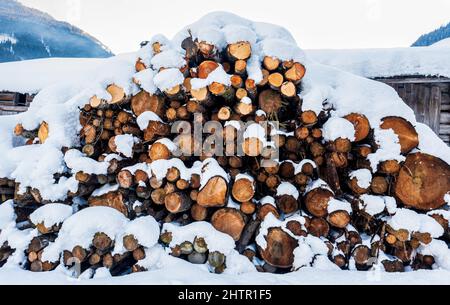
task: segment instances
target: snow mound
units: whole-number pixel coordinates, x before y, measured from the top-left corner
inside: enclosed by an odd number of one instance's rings
[[[129,220],[121,213],[114,209],[106,207],[89,207],[74,214],[65,221],[62,226],[57,239],[44,250],[42,257],[43,261],[55,262],[59,260],[60,255],[65,249],[70,251],[76,246],[80,246],[86,249],[90,247],[93,238],[95,234],[100,232],[105,234],[113,240],[119,233],[123,232],[124,228]]]
[[[46,228],[50,228],[51,226],[60,224],[64,222],[67,218],[71,216],[73,212],[71,206],[66,205],[57,203],[48,204],[36,210],[30,215],[30,219],[33,224],[37,225],[42,223]]]

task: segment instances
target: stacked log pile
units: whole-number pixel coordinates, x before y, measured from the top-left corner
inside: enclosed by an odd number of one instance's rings
[[[263,272],[287,272],[303,267],[294,262],[302,256],[295,249],[314,236],[328,248],[324,256],[341,269],[369,270],[379,259],[386,271],[399,272],[410,266],[414,269],[431,269],[436,260],[432,255],[421,254],[416,250],[438,238],[449,241],[449,221],[444,217],[445,195],[450,189],[450,166],[439,158],[413,150],[419,146],[419,137],[413,125],[402,117],[385,117],[380,130],[392,130],[398,137],[404,161],[384,160],[374,169],[368,157],[379,149],[374,137],[374,128],[364,114],[352,113],[342,118],[354,127],[354,137],[330,139],[323,134],[332,114],[332,107],[317,113],[311,110],[303,111],[301,98],[302,80],[308,72],[303,63],[266,56],[261,61],[263,79],[259,83],[249,77],[246,69],[252,54],[251,42],[244,41],[231,44],[223,48],[188,37],[182,43],[185,65],[177,68],[184,78],[184,83],[152,93],[143,90],[131,97],[115,83],[105,88],[112,97],[107,101],[94,95],[80,110],[80,146],[63,149],[66,155],[76,150],[98,164],[107,164],[107,169],[102,173],[77,171],[73,173],[79,184],[77,191],[69,193],[64,204],[71,205],[81,201],[86,203],[77,208],[104,206],[115,209],[131,220],[150,215],[161,224],[175,222],[182,226],[201,221],[209,222],[217,230],[230,236],[236,244],[235,250],[246,256]],[[29,217],[38,207],[51,203],[43,199],[35,188],[20,193],[12,180],[0,179],[2,201],[14,197],[18,222],[27,227],[37,227],[39,233],[28,246],[26,268],[32,271],[51,271],[60,264],[71,266],[75,257],[84,270],[105,267],[114,275],[146,270],[138,263],[146,257],[146,248],[132,235],[124,236],[122,242],[127,252],[114,255],[115,237],[97,231],[89,248],[79,246],[62,251],[60,260],[52,262],[43,261],[42,253],[57,237],[63,223],[56,223],[49,227],[30,222]],[[212,272],[222,273],[226,267],[226,256],[218,251],[210,251],[200,235],[168,249],[170,254],[196,264],[210,264]],[[219,156],[204,148],[198,156],[191,153],[209,139],[211,133],[203,134],[200,144],[190,135],[171,133],[176,121],[192,127],[195,121],[219,123],[223,128],[221,143],[230,154]],[[401,227],[390,219],[402,208],[431,219],[441,226],[444,233],[439,236],[425,230],[410,231],[409,227]],[[38,130],[26,130],[19,124],[15,129],[15,135],[27,138],[27,144],[45,143],[52,126],[43,122]],[[278,121],[283,131],[271,125],[265,135],[272,135],[271,143],[249,131],[265,121]],[[206,80],[220,69],[230,76],[229,82],[214,81],[203,87],[194,89],[192,84]],[[155,41],[144,47],[155,56],[164,52],[164,41]],[[239,141],[237,121],[247,123],[248,136]],[[5,243],[1,248],[0,262],[5,262],[14,251]],[[171,232],[161,232],[159,243],[166,248],[171,242]],[[150,68],[139,58],[135,70],[140,73]],[[286,224],[268,224],[267,220],[275,220]],[[277,159],[272,158],[274,149],[280,151]],[[162,66],[157,72],[174,69]],[[427,217],[428,211],[442,210]],[[316,253],[309,265],[313,265],[317,257]],[[265,242],[257,242],[261,234]],[[240,148],[244,155],[236,154]]]

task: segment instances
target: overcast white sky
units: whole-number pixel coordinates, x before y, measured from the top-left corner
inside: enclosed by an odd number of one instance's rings
[[[422,34],[430,31],[450,21],[450,0],[299,0],[189,0],[20,0],[23,4],[45,11],[57,19],[70,22],[96,37],[116,53],[135,51],[141,41],[150,39],[154,34],[162,33],[171,38],[179,29],[209,12],[219,10],[233,12],[249,19],[279,24],[291,31],[300,46],[305,49],[326,48],[350,48],[393,47],[408,46]]]

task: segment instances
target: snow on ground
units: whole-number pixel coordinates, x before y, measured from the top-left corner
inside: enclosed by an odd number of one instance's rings
[[[77,134],[81,127],[78,121],[79,107],[83,106],[93,96],[107,100],[111,97],[105,89],[109,84],[115,84],[123,88],[127,95],[137,94],[139,87],[132,81],[138,79],[154,91],[156,87],[163,90],[180,83],[179,74],[173,75],[170,69],[156,73],[151,67],[147,73],[135,73],[135,62],[138,57],[149,66],[152,61],[157,67],[161,61],[177,67],[183,63],[176,58],[143,56],[144,47],[141,51],[100,60],[72,59],[48,59],[16,63],[0,64],[0,91],[39,92],[27,113],[0,118],[0,154],[2,158],[0,165],[0,177],[9,177],[21,183],[21,188],[30,187],[39,189],[43,198],[56,202],[65,199],[67,192],[76,190],[78,184],[74,178],[61,179],[56,184],[53,174],[72,170],[72,174],[82,167],[93,167],[93,172],[104,171],[106,166],[102,163],[88,164],[82,155],[67,154],[65,159],[61,147],[74,147],[79,143]],[[364,76],[378,76],[380,70],[390,75],[413,74],[417,73],[450,76],[450,65],[446,68],[449,52],[443,48],[418,48],[410,49],[351,51],[309,51],[312,60],[306,59],[290,34],[282,28],[262,23],[255,23],[231,14],[213,13],[181,31],[172,42],[158,35],[156,39],[163,44],[163,52],[176,55],[181,41],[189,35],[188,28],[195,37],[220,44],[243,39],[252,41],[253,54],[248,66],[248,74],[256,80],[261,76],[260,62],[264,55],[276,56],[282,59],[295,59],[305,64],[307,71],[303,83],[304,110],[321,111],[324,104],[331,104],[335,110],[331,113],[337,126],[342,126],[340,118],[352,112],[365,114],[375,130],[375,136],[380,148],[370,159],[374,167],[382,160],[401,158],[397,141],[388,131],[382,132],[379,127],[382,118],[388,116],[402,116],[416,126],[421,143],[418,150],[438,156],[450,164],[450,149],[429,128],[416,122],[413,111],[401,100],[393,89],[381,83],[373,81],[317,63],[315,60],[338,66]],[[237,276],[211,274],[206,270],[150,249],[156,253],[157,262],[145,262],[153,266],[150,271],[118,278],[106,278],[104,270],[93,280],[80,282],[97,284],[104,283],[211,284],[248,283],[271,284],[303,283],[356,284],[371,283],[375,284],[450,283],[450,271],[437,270],[412,272],[401,274],[343,271],[323,271],[309,268],[285,275],[246,273]],[[67,271],[61,267],[53,272],[42,274],[33,274],[23,271],[17,265],[10,264],[0,270],[0,283],[81,283],[66,276]],[[49,124],[49,136],[45,143],[25,147],[12,133],[15,124],[22,122],[24,129],[36,129],[43,120]],[[222,176],[228,180],[228,176],[212,158],[204,162],[211,170],[201,176],[203,185],[209,173]],[[384,197],[375,202],[372,197],[363,204],[374,214],[386,204]],[[156,176],[164,175],[168,164],[155,162],[150,168]],[[83,215],[83,211],[75,214],[65,221],[62,230],[69,236],[69,229],[74,220]],[[10,222],[6,221],[8,226],[1,238],[13,238],[18,231]],[[118,228],[107,228],[114,237],[128,222],[117,215]],[[330,139],[338,137],[351,137],[349,128],[345,127],[337,134],[329,132]],[[127,156],[133,138],[115,144],[125,148],[121,152]],[[74,230],[75,237],[89,243],[84,231]],[[441,245],[437,244],[422,251],[441,252]],[[53,248],[59,250],[73,245],[59,242]],[[91,219],[85,221],[94,229],[101,224]],[[308,188],[312,189],[324,182],[319,180]],[[238,32],[231,31],[230,27],[246,29]],[[36,232],[30,231],[28,235],[20,240],[25,240]],[[286,186],[279,193],[286,193],[290,189]],[[316,268],[329,268],[323,264],[317,264]],[[374,58],[378,61],[373,63],[366,58]],[[312,244],[305,240],[305,244],[312,248]]]
[[[440,270],[427,271],[421,270],[413,272],[399,273],[344,271],[324,271],[311,268],[305,268],[293,273],[281,275],[260,273],[256,272],[242,274],[238,276],[224,274],[220,275],[213,274],[185,261],[168,257],[168,261],[163,268],[146,272],[127,275],[122,277],[96,278],[88,280],[70,277],[58,270],[46,273],[33,273],[22,270],[12,269],[0,270],[0,285],[11,285],[15,284],[32,285],[40,284],[67,285],[140,285],[146,284],[151,285],[243,285],[249,284],[260,285],[346,285],[425,285],[450,284],[450,271]]]
[[[370,49],[314,50],[307,50],[306,52],[309,58],[317,62],[327,65],[362,76],[371,78],[376,77],[389,77],[407,75],[450,77],[450,46],[450,40],[445,40],[428,47],[418,47],[381,49]]]
[[[446,38],[446,39],[441,40],[435,43],[430,47],[434,48],[449,48],[450,46],[450,38]]]

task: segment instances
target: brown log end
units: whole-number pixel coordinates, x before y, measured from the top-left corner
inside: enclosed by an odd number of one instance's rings
[[[347,211],[338,210],[340,211],[336,211],[329,214],[327,220],[333,227],[340,228],[342,229],[347,227],[347,226],[350,222],[351,218]]]
[[[346,116],[345,115],[345,119],[349,121],[353,124],[355,131],[355,142],[358,142],[364,140],[369,134],[371,128],[370,125],[369,121],[365,115],[354,113],[352,113]]]
[[[38,131],[38,137],[41,144],[45,143],[49,135],[49,125],[45,122],[46,121],[42,122]]]
[[[114,84],[110,85],[109,85],[106,90],[111,96],[111,100],[107,103],[112,104],[117,104],[121,102],[125,99],[125,93],[124,89]]]
[[[246,202],[251,201],[251,200],[255,194],[255,192],[253,182],[247,179],[240,179],[236,181],[235,182],[233,186],[232,191],[233,198],[242,203]]]
[[[292,237],[287,233],[280,228],[270,228],[266,237],[267,245],[266,249],[260,249],[261,256],[266,262],[272,266],[280,268],[288,268],[292,267],[294,261],[294,257],[293,253],[294,249],[298,246],[298,242]]]
[[[213,61],[207,60],[208,61],[204,61],[197,67],[198,77],[202,79],[206,79],[211,72],[212,72],[219,67],[219,64]]]
[[[259,98],[259,108],[265,112],[268,115],[275,113],[279,113],[278,112],[282,106],[282,99],[281,95],[277,92],[273,90],[269,89],[267,89],[260,93]]]
[[[436,157],[422,153],[416,153],[408,156],[400,171],[395,186],[395,195],[407,206],[421,210],[432,210],[442,207],[445,203],[444,196],[450,189],[450,166],[442,160]]]
[[[184,212],[190,209],[190,208],[192,204],[191,199],[185,194],[181,192],[173,192],[175,193],[168,194],[165,198],[164,200],[166,209],[170,212],[174,214]]]
[[[327,216],[328,212],[328,204],[329,200],[333,198],[333,193],[326,189],[320,188],[316,188],[307,194],[305,200],[307,210],[313,215],[317,217],[323,217]]]
[[[405,154],[409,152],[415,148],[419,145],[419,139],[418,134],[413,125],[409,122],[403,118],[399,117],[387,117],[382,119],[382,124],[379,126],[383,129],[392,129],[398,135],[402,153]]]
[[[210,179],[204,188],[200,190],[198,194],[197,201],[198,204],[204,207],[223,207],[227,201],[228,185],[225,179],[221,177],[217,176]]]
[[[252,50],[251,45],[249,42],[242,41],[242,42],[233,43],[228,46],[228,52],[234,59],[239,60],[245,60],[249,58],[250,58]]]
[[[163,117],[164,113],[164,99],[157,95],[150,95],[147,91],[142,91],[137,94],[131,98],[131,108],[134,114],[138,117],[143,113],[147,111],[151,111],[158,115],[158,116]]]
[[[211,222],[215,229],[219,231],[227,234],[231,236],[235,241],[239,240],[243,230],[245,226],[245,222],[243,217],[241,213],[235,209],[229,208],[225,208],[219,210],[214,213],[211,219]]]
[[[121,192],[111,192],[106,194],[99,197],[90,197],[88,200],[89,206],[104,206],[113,208],[121,212],[126,216],[128,215],[128,210]]]

